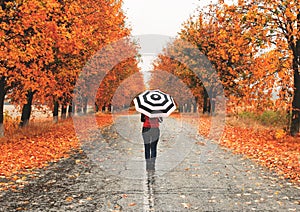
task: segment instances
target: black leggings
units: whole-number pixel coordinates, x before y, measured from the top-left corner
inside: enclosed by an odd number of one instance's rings
[[[157,154],[157,146],[160,134],[160,132],[159,128],[145,128],[143,127],[142,131],[143,141],[144,139],[145,155],[145,159],[156,158]]]

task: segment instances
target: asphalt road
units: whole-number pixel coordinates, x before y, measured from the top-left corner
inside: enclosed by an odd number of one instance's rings
[[[83,139],[83,151],[76,151],[70,158],[62,160],[36,172],[33,176],[28,176],[26,185],[13,191],[4,191],[0,193],[0,211],[138,211],[300,211],[300,188],[274,174],[239,155],[235,155],[211,141],[203,138],[197,134],[196,127],[172,118],[166,118],[161,126],[161,136],[158,147],[158,157],[156,163],[156,170],[150,172],[145,170],[143,143],[141,135],[141,124],[137,115],[115,117],[114,125],[101,130],[92,132],[91,136]]]

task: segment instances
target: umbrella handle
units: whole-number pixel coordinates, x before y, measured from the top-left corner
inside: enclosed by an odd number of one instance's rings
[[[159,123],[162,123],[163,122],[163,118],[161,117],[158,118]]]

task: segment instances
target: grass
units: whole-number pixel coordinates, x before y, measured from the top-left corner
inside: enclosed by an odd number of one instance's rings
[[[236,121],[237,121],[242,124],[250,126],[257,126],[260,128],[276,129],[276,130],[280,129],[284,129],[287,130],[288,128],[290,117],[288,114],[282,111],[273,111],[267,110],[269,111],[264,111],[261,113],[247,112],[243,112],[235,116]]]

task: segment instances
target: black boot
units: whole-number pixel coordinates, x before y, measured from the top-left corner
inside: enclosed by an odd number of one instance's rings
[[[155,162],[156,158],[151,158],[150,161],[150,168],[151,170],[155,170]]]
[[[146,169],[147,171],[151,170],[151,160],[150,159],[146,159]]]

